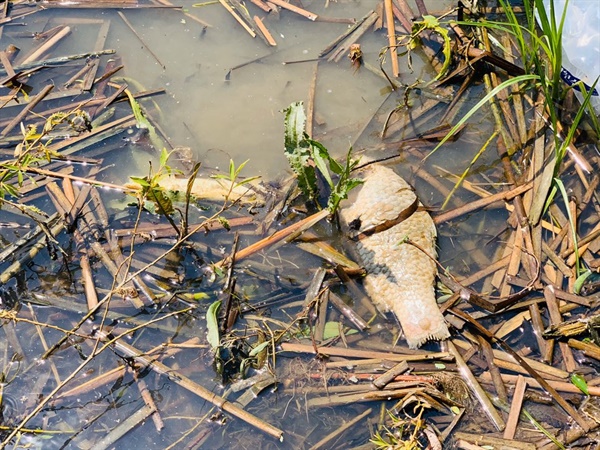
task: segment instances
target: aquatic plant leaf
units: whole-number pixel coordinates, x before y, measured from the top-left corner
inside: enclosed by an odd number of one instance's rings
[[[156,132],[155,128],[145,116],[143,112],[139,103],[135,99],[129,90],[130,89],[125,89],[124,91],[127,96],[138,127],[139,128],[148,130],[148,134],[152,145],[158,150],[164,147],[163,143]]]
[[[580,375],[575,373],[571,375],[570,380],[572,384],[582,391],[585,395],[589,395],[589,392],[587,383],[585,379]]]
[[[306,116],[304,111],[302,102],[296,102],[291,104],[288,108],[284,110],[285,116],[285,136],[284,140],[285,144],[285,154],[292,169],[297,177],[299,186],[302,191],[309,199],[313,200],[317,194],[317,182],[314,167],[310,164],[311,154],[310,146],[306,139],[307,137],[305,132]]]
[[[501,91],[515,84],[527,81],[539,80],[539,75],[527,74],[511,78],[503,82],[492,90],[462,117],[438,144],[424,159],[426,159],[432,155],[444,144],[458,131],[459,131],[465,122],[470,118],[484,105]]]
[[[206,314],[207,328],[207,340],[213,350],[217,350],[219,346],[220,342],[220,337],[217,316],[218,311],[222,302],[220,300],[212,303],[209,307]]]
[[[576,280],[573,286],[573,291],[575,294],[579,294],[583,286],[587,280],[593,273],[590,269],[588,269],[580,275]]]
[[[148,187],[151,185],[145,177],[139,177],[131,176],[130,179],[141,186],[142,187]]]
[[[338,168],[340,169],[338,182],[332,191],[328,201],[328,208],[332,215],[338,208],[341,201],[348,198],[348,193],[357,186],[363,183],[363,180],[356,178],[352,178],[351,174],[355,167],[359,164],[359,160],[352,160],[351,157],[352,148],[350,148],[347,153],[345,165]]]
[[[250,357],[254,357],[256,356],[269,346],[272,343],[269,341],[265,341],[255,347],[250,351],[249,356]]]
[[[441,25],[438,19],[430,15],[424,15],[422,21],[416,22],[413,26],[413,33],[418,34],[425,29],[429,29],[440,35],[444,41],[442,49],[444,57],[444,62],[440,70],[437,75],[429,84],[438,80],[446,74],[451,62],[451,42],[448,31],[443,27]]]
[[[331,322],[326,322],[324,329],[323,335],[323,339],[327,340],[328,339],[334,338],[339,336],[341,327],[339,322],[333,322],[329,321]],[[354,329],[349,329],[343,334],[348,335],[359,333]]]
[[[554,181],[563,198],[571,232],[574,251],[575,257],[575,270],[577,279],[580,275],[581,268],[580,265],[580,260],[578,240],[575,219],[572,214],[569,205],[569,197],[567,193],[564,185],[559,178],[555,178]]]

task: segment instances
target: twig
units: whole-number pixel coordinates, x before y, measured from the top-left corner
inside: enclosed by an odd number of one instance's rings
[[[558,303],[555,295],[553,286],[549,285],[544,288],[544,296],[550,317],[551,320],[550,325],[556,325],[562,322],[562,318],[558,307]],[[561,351],[566,371],[572,373],[578,368],[573,355],[567,343],[563,342],[558,342]]]
[[[166,70],[166,67],[160,60],[156,55],[148,46],[137,32],[133,26],[126,17],[122,11],[117,11],[118,14],[123,21],[136,37],[142,44],[151,55],[164,70]]]

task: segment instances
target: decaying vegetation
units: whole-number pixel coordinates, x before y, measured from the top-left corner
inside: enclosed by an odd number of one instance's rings
[[[598,448],[600,417],[600,356],[598,299],[600,250],[598,123],[586,100],[580,105],[559,77],[561,18],[543,14],[540,1],[527,0],[521,9],[505,3],[429,12],[420,0],[414,10],[403,0],[384,0],[359,20],[328,18],[282,0],[244,4],[234,0],[218,0],[240,27],[275,51],[277,43],[266,19],[248,13],[295,14],[305,20],[350,23],[347,31],[319,52],[305,113],[298,102],[282,112],[282,145],[295,175],[291,183],[277,190],[253,177],[240,176],[246,164],[231,161],[228,172],[201,177],[201,162],[192,161],[162,133],[158,107],[144,100],[164,92],[137,89],[131,69],[125,79],[118,54],[104,46],[109,24],[100,20],[96,47],[86,54],[61,55],[60,45],[78,19],[71,19],[35,38],[41,41],[28,56],[9,46],[0,48],[0,240],[0,286],[2,330],[0,349],[1,448],[114,448],[125,442],[162,448],[504,448],[519,449]],[[422,202],[432,212],[440,236],[438,299],[452,337],[412,350],[393,318],[379,314],[360,286],[364,270],[342,252],[351,237],[340,234],[334,214],[359,182],[355,170],[374,161],[390,165],[414,182]],[[379,75],[390,94],[344,157],[335,159],[317,137],[314,87],[319,66],[347,58],[347,71]],[[49,8],[178,8],[167,1],[74,2],[5,0],[1,5],[0,33],[6,33],[6,25]],[[102,181],[127,129],[155,153],[157,162],[125,185]],[[460,169],[440,167],[438,158],[467,133],[476,116],[489,115],[494,125]],[[416,55],[424,55],[435,71],[428,79],[405,83],[398,77]],[[383,48],[374,58],[360,49],[365,33],[376,33]],[[200,27],[209,27],[194,7],[182,13]],[[470,109],[463,99],[477,95],[477,83],[482,85],[481,100]],[[539,10],[542,32],[537,28],[533,9]],[[53,67],[52,81],[43,75]],[[120,18],[135,32],[121,11]]]

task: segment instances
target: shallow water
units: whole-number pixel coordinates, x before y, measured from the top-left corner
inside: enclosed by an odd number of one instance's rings
[[[187,10],[213,26],[206,28],[174,9],[122,11],[145,43],[141,44],[115,11],[63,10],[42,11],[27,17],[25,26],[4,27],[1,47],[14,42],[26,53],[35,42],[17,35],[17,31],[41,31],[68,22],[73,32],[55,51],[57,55],[84,52],[93,47],[102,24],[110,23],[104,47],[114,49],[124,68],[117,76],[124,76],[133,90],[165,88],[166,93],[141,102],[165,132],[171,146],[187,146],[208,173],[227,167],[231,158],[238,164],[248,160],[243,176],[259,175],[266,181],[286,178],[290,171],[283,152],[283,111],[292,101],[307,101],[316,63],[282,63],[315,58],[322,49],[349,26],[344,23],[311,22],[288,11],[266,21],[279,46],[271,48],[244,32],[218,3],[194,8],[191,1],[181,2]],[[281,443],[226,415],[225,425],[207,402],[182,389],[165,377],[146,372],[142,374],[166,424],[160,433],[149,418],[117,441],[116,448],[307,448],[366,409],[361,402],[342,407],[306,408],[304,394],[294,391],[306,385],[321,387],[323,382],[308,379],[322,369],[311,359],[282,353],[275,361],[279,387],[268,387],[246,410],[285,430],[287,441]],[[402,95],[391,95],[387,81],[363,68],[355,70],[345,56],[337,63],[319,62],[316,81],[314,135],[338,158],[343,157],[350,146],[366,159],[399,154],[396,169],[414,184],[423,203],[439,207],[444,196],[414,172],[433,145],[421,149],[412,147],[379,149],[381,127],[386,115],[403,101]],[[146,351],[171,339],[175,344],[197,336],[199,341],[160,361],[219,395],[228,394],[213,368],[211,351],[206,341],[206,307],[223,293],[222,278],[211,279],[210,265],[231,251],[232,234],[219,232],[193,238],[194,247],[170,256],[145,281],[167,297],[178,292],[206,293],[198,312],[178,314],[125,338],[124,342]],[[236,292],[249,307],[236,332],[242,336],[274,329],[301,314],[305,292],[321,259],[287,245],[238,265]],[[91,448],[105,434],[143,407],[138,388],[130,371],[103,385],[52,403],[28,425],[64,432],[48,438],[31,438],[31,445],[41,448]],[[5,422],[14,426],[39,396],[46,395],[93,351],[88,341],[71,340],[47,362],[38,362],[45,349],[33,326],[20,324],[18,339],[23,346],[21,363],[9,362],[14,343],[3,345],[5,378],[24,372],[5,387],[10,410],[5,409]],[[457,275],[467,275],[494,260],[496,248],[487,243],[504,237],[506,213],[499,207],[439,227],[439,262]],[[68,272],[63,259],[50,260],[45,253],[23,272],[19,287],[26,298],[54,303],[62,299],[85,308],[77,265],[71,263]],[[422,166],[438,180],[445,177],[438,167],[460,174],[489,135],[493,119],[490,113],[475,116],[457,142],[449,143]],[[113,149],[104,160],[112,169],[102,172],[101,180],[124,184],[133,175],[144,176],[150,160],[156,168],[158,153],[145,142],[130,143],[131,134],[109,140],[104,147]],[[179,299],[165,306],[148,306],[140,312],[119,298],[112,305],[120,318],[112,321],[116,334],[132,325],[128,315],[144,321],[184,307],[187,301]],[[325,17],[359,18],[375,6],[375,1],[304,2],[304,7]],[[130,200],[118,192],[102,191],[113,229],[133,227],[138,209],[125,206]],[[36,305],[26,316],[40,322],[53,322],[69,330],[81,316],[72,309]],[[107,349],[92,362],[70,387],[131,361]],[[393,320],[377,319],[365,337],[365,344],[387,350],[399,331]],[[387,44],[385,31],[369,32],[360,40],[365,61],[377,68],[379,51]],[[433,77],[429,66],[415,53],[412,73],[403,57],[401,82],[408,84]],[[135,260],[147,263],[167,250],[174,240],[159,239],[136,247]],[[360,424],[340,443],[327,448],[348,448],[368,443],[369,427]],[[387,142],[412,137],[438,124],[435,118],[392,135]],[[493,176],[498,176],[496,152],[487,152],[475,167],[489,169]],[[99,269],[94,278],[102,296],[111,285],[112,275]],[[240,249],[259,239],[253,228],[240,228]],[[321,224],[316,233],[333,243],[339,238],[331,224]],[[218,210],[216,205],[192,208],[193,222]],[[43,333],[50,346],[63,335],[60,331],[48,329]],[[474,195],[460,191],[452,206],[468,203]],[[29,230],[0,231],[4,243]],[[63,76],[64,67],[49,70],[45,82]],[[143,212],[142,222],[158,227],[158,217]],[[466,99],[463,111],[479,99],[477,90]],[[438,12],[451,2],[428,2]],[[361,347],[360,337],[348,337],[351,346]],[[0,220],[16,220],[10,213],[0,212]],[[427,99],[417,94],[410,99],[417,105]],[[42,198],[38,207],[51,210],[51,204]],[[75,247],[63,236],[61,243],[72,251]],[[440,345],[432,342],[424,348],[435,352]],[[336,312],[330,311],[330,321],[342,320]],[[251,14],[265,15],[249,3]],[[7,109],[1,109],[0,119],[6,119]]]

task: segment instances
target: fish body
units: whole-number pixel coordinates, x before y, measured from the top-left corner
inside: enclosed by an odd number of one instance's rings
[[[411,186],[391,169],[376,163],[366,168],[362,176],[364,182],[355,197],[344,203],[340,211],[340,217],[343,230],[347,233],[364,233],[355,244],[355,252],[367,273],[363,283],[367,293],[380,311],[394,313],[401,325],[410,348],[415,348],[430,340],[440,340],[449,337],[449,331],[436,302],[434,284],[437,271],[435,260],[436,229],[432,219],[426,211],[416,210],[401,220],[397,220],[419,202]],[[420,248],[406,242],[407,238]]]

